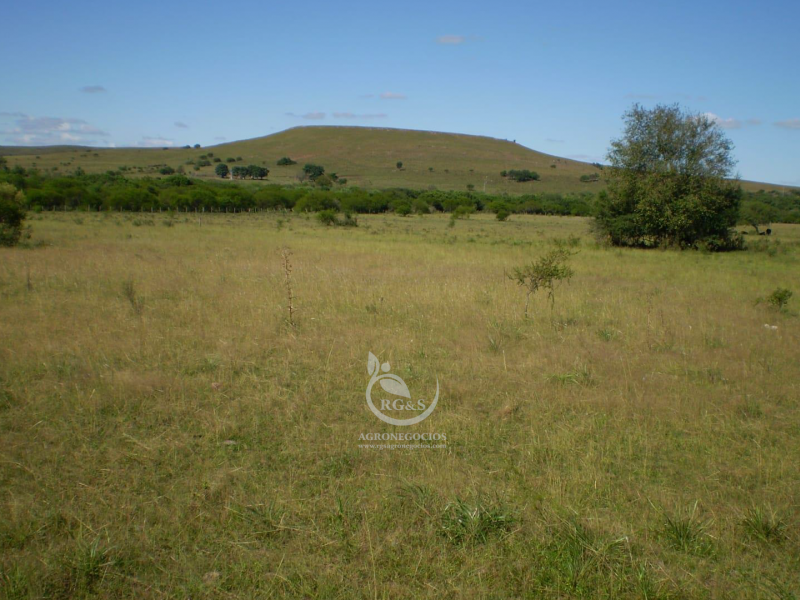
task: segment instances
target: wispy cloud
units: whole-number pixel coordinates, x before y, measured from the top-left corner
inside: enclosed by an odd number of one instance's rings
[[[746,121],[747,125],[756,126],[760,125],[764,122],[759,118],[751,118]]]
[[[177,122],[174,122],[174,126],[178,128],[182,128],[185,129],[189,127],[188,125],[183,122],[179,121],[175,121]]]
[[[104,93],[107,91],[105,87],[100,85],[91,85],[89,86],[85,86],[79,89],[80,92],[89,94]]]
[[[216,141],[224,141],[228,139],[224,136],[215,136],[213,139]]]
[[[12,120],[0,132],[9,142],[22,145],[83,144],[94,142],[96,137],[108,136],[107,132],[101,130],[82,119],[54,117],[35,117],[22,113],[17,112],[11,113],[5,112],[0,114],[0,120]]]
[[[723,118],[715,114],[716,113],[707,112],[703,114],[707,119],[715,123],[720,127],[724,129],[738,129],[742,127],[742,123],[740,120],[733,118]]]
[[[460,35],[443,35],[436,38],[436,42],[439,44],[448,45],[459,45],[465,43],[467,40],[466,36]]]
[[[781,128],[793,130],[800,130],[800,118],[792,118],[786,120],[775,122],[774,125]]]
[[[405,94],[393,92],[382,92],[379,97],[385,100],[405,100],[408,98]]]
[[[141,147],[151,148],[156,147],[173,147],[175,143],[174,140],[166,138],[159,136],[143,136],[140,141],[136,143],[136,146]]]
[[[389,116],[385,113],[363,114],[355,114],[351,112],[335,112],[331,115],[337,119],[379,119],[386,118]]]
[[[310,112],[300,115],[290,112],[288,112],[284,115],[295,118],[300,118],[310,120],[321,120],[325,118],[326,114],[325,112]]]
[[[545,141],[551,143],[564,143],[564,140],[562,139],[546,138]]]

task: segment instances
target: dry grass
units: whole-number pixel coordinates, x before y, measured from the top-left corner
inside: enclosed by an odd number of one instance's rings
[[[692,597],[791,598],[800,584],[798,517],[800,325],[791,303],[784,313],[755,302],[778,287],[797,288],[800,227],[775,225],[777,251],[719,255],[611,250],[595,246],[582,219],[514,217],[505,224],[481,216],[447,227],[447,217],[360,216],[358,229],[327,228],[303,217],[271,216],[206,216],[179,220],[175,225],[134,226],[131,215],[85,216],[58,213],[33,220],[35,248],[3,250],[0,260],[0,587],[7,597],[467,597]],[[438,408],[413,431],[447,432],[447,450],[367,450],[358,448],[359,433],[394,431],[374,417],[364,402],[367,352],[389,362],[416,395],[428,393],[438,375],[442,391]],[[523,319],[524,294],[504,275],[571,235],[582,236],[572,282],[560,288],[552,312],[546,298],[532,300],[531,319]],[[285,275],[280,248],[291,246],[295,328],[287,323]]]

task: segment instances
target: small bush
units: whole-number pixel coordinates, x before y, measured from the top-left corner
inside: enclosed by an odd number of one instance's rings
[[[472,206],[461,205],[454,209],[451,215],[453,219],[467,218],[475,212],[475,208]]]
[[[19,242],[23,229],[23,223],[25,216],[24,204],[25,198],[23,192],[17,190],[13,185],[6,183],[0,183],[0,246],[14,246]]]
[[[289,166],[297,164],[297,162],[288,157],[282,157],[282,158],[278,160],[276,164],[279,166]]]
[[[331,209],[323,210],[317,213],[316,217],[319,222],[324,225],[328,226],[335,225],[337,220],[336,210]]]
[[[537,181],[540,179],[540,175],[536,172],[525,169],[520,170],[509,170],[506,175],[513,180],[518,182]]]
[[[793,294],[793,292],[785,288],[778,288],[773,291],[767,299],[767,302],[776,309],[783,311],[786,307]]]

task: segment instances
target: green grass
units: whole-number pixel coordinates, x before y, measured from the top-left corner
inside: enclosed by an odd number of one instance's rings
[[[507,223],[482,214],[450,224],[447,216],[362,215],[356,228],[325,227],[310,216],[287,214],[170,216],[55,212],[31,215],[32,240],[0,254],[0,598],[793,598],[800,586],[798,396],[800,377],[800,326],[796,293],[780,311],[759,300],[779,287],[797,291],[800,226],[775,225],[769,251],[722,254],[614,249],[596,245],[586,219],[512,216]],[[411,431],[447,433],[447,449],[360,449],[359,434],[399,431],[375,418],[365,403],[369,351],[404,379],[415,398],[429,396],[438,377],[442,394],[435,412]],[[524,293],[505,274],[566,242],[574,248],[572,281],[560,287],[552,309],[546,297],[534,298],[524,319]],[[290,248],[296,327],[289,325],[281,248]]]
[[[385,128],[315,126],[294,128],[267,136],[197,149],[170,148],[144,149],[130,148],[108,149],[63,146],[44,148],[0,147],[0,155],[6,155],[10,166],[34,167],[47,171],[57,168],[57,173],[70,173],[79,167],[90,173],[103,172],[125,167],[127,176],[148,175],[157,177],[160,166],[184,167],[187,174],[213,179],[216,162],[195,172],[193,165],[185,164],[210,152],[222,159],[242,157],[242,161],[233,164],[255,164],[270,168],[269,183],[295,184],[305,162],[318,164],[348,180],[348,184],[372,189],[394,187],[467,191],[467,184],[474,185],[475,190],[516,195],[543,192],[596,192],[604,186],[602,182],[580,182],[580,176],[601,173],[592,165],[535,151],[513,142],[480,136]],[[513,169],[529,169],[539,173],[542,181],[517,183],[501,177],[499,172]],[[745,190],[787,188],[744,181]],[[279,167],[275,163],[285,155],[297,161],[296,165]],[[403,170],[396,169],[397,161],[403,161]],[[266,182],[248,182],[256,187]]]

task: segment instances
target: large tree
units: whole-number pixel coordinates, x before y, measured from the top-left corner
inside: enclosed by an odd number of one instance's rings
[[[735,161],[732,156],[733,145],[714,121],[705,115],[686,112],[677,105],[660,105],[650,110],[635,104],[624,116],[625,126],[623,136],[612,142],[607,158],[612,168],[604,170],[609,188],[599,196],[597,222],[599,230],[615,245],[648,247],[661,246],[696,247],[701,244],[711,249],[732,249],[740,246],[740,239],[730,230],[737,222],[741,197],[741,189],[737,178],[732,178]]]

